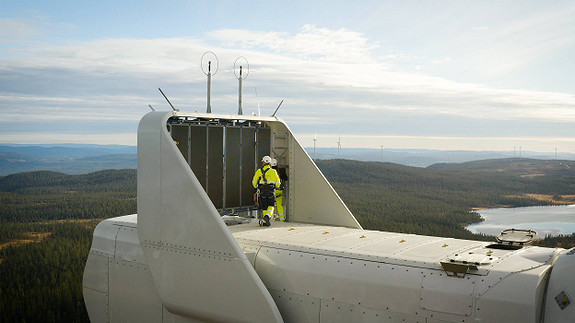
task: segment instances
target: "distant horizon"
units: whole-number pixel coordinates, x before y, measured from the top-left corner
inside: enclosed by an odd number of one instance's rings
[[[432,151],[451,152],[479,152],[516,153],[517,155],[520,153],[532,153],[555,154],[555,151],[542,151],[519,149],[519,148],[514,151],[513,149],[509,150],[483,149],[479,150],[469,149],[446,149],[424,148],[407,148],[383,147],[383,151],[427,151],[434,152]],[[56,147],[79,146],[89,146],[137,148],[137,145],[107,144],[81,143],[73,143],[69,142],[65,143],[6,143],[0,142],[0,146],[17,147],[17,146],[36,147]],[[340,150],[360,150],[381,151],[381,148],[365,147],[341,147]],[[315,149],[328,149],[338,151],[338,146],[324,146],[320,147],[316,146]],[[557,150],[557,154],[575,155],[575,149],[573,152]],[[309,149],[313,150],[314,146],[303,146],[304,149],[309,150]]]
[[[0,144],[0,175],[4,175],[35,170],[53,170],[68,173],[82,173],[107,169],[114,169],[137,168],[137,147],[132,145],[112,145],[90,144]],[[316,147],[315,154],[313,147],[304,147],[310,157],[315,160],[341,159],[364,162],[378,162],[391,163],[414,167],[426,167],[436,164],[457,164],[476,161],[513,159],[556,161],[575,161],[575,154],[567,153],[542,152],[518,151],[495,151],[452,150],[413,149],[389,148],[384,150],[371,148],[346,148],[328,147]]]
[[[297,140],[305,147],[313,147],[314,137],[318,148],[337,148],[337,141],[341,141],[342,148],[354,148],[379,149],[383,143],[385,149],[412,149],[452,151],[508,151],[519,150],[546,153],[554,152],[556,147],[558,152],[575,153],[575,131],[572,137],[557,138],[553,137],[524,137],[485,137],[479,136],[471,137],[453,136],[445,137],[414,135],[389,135],[351,134],[295,133]],[[137,136],[136,132],[127,133],[122,136],[115,134],[108,134],[80,135],[76,133],[60,134],[42,134],[29,132],[22,134],[12,134],[8,135],[0,133],[0,145],[64,145],[68,144],[87,145],[104,145],[137,146]],[[76,141],[62,141],[69,137],[76,138]],[[321,142],[331,142],[333,146],[322,145]],[[42,142],[38,142],[38,138],[42,138]],[[543,147],[552,147],[551,150]]]

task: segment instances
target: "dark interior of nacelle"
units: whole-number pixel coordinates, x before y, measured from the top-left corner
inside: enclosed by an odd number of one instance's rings
[[[216,208],[220,210],[246,208],[254,206],[253,198],[252,179],[254,172],[260,165],[261,158],[271,153],[271,132],[269,127],[263,122],[232,120],[189,118],[169,118],[168,123],[168,129],[179,150],[203,187]]]

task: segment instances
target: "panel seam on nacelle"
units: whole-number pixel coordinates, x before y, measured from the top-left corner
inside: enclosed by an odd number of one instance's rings
[[[191,249],[191,247],[187,249],[186,248],[162,245],[155,244],[149,243],[143,243],[142,246],[148,248],[177,253],[188,255],[201,256],[207,257],[215,259],[217,258],[231,261],[234,260],[243,260],[239,257],[234,257],[228,254],[224,253],[223,255],[209,252],[201,251],[197,248]]]
[[[374,264],[383,264],[396,266],[400,266],[417,269],[436,270],[442,271],[444,270],[440,267],[438,262],[438,268],[433,268],[415,265],[407,263],[392,262],[388,262],[378,261],[374,259],[369,259],[349,257],[342,255],[318,253],[304,251],[277,247],[273,246],[261,245],[260,250],[264,248],[272,250],[279,250],[289,252],[299,253],[308,255],[312,256],[333,257],[340,258],[344,260],[357,261],[362,261]],[[256,258],[257,261],[257,255]]]
[[[85,286],[81,286],[84,288],[82,289],[85,289],[101,293],[105,294],[109,294],[108,293],[107,291],[103,291],[93,288]]]

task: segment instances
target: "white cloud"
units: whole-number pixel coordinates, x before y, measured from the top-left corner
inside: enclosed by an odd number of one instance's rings
[[[207,36],[221,42],[224,46],[233,48],[238,47],[249,49],[267,49],[284,55],[295,56],[301,59],[346,63],[368,62],[372,60],[370,51],[379,47],[377,43],[371,42],[360,33],[341,28],[336,30],[332,30],[325,28],[319,28],[314,25],[304,25],[296,36],[283,32],[266,32],[243,30],[232,30],[228,29],[211,32]]]
[[[136,133],[122,133],[88,134],[80,132],[67,132],[57,133],[35,132],[29,131],[31,132],[4,132],[0,138],[0,143],[36,144],[61,144],[66,143],[89,144],[114,144],[135,146],[137,143]]]
[[[17,17],[5,18],[7,17],[0,17],[0,44],[7,45],[16,46],[14,50],[16,52],[23,48],[45,44],[54,40],[50,37],[60,38],[68,32],[77,28],[69,23],[55,22],[48,17],[36,14],[33,14],[25,18]],[[0,51],[0,58],[2,54]]]
[[[24,111],[31,112],[35,115],[40,117],[44,122],[56,120],[61,121],[67,120],[72,121],[118,121],[123,120],[138,121],[144,112],[148,112],[147,105],[150,97],[100,95],[96,96],[31,96],[27,95],[13,96],[0,96],[0,102],[2,102],[4,108],[0,110],[0,116],[2,116],[2,120],[10,120],[13,122],[25,122],[31,118],[29,113],[23,113]]]
[[[18,57],[5,59],[0,62],[0,69],[31,68],[62,68],[84,72],[100,74],[150,74],[154,75],[172,73],[174,77],[178,77],[182,71],[200,65],[199,58],[205,45],[202,41],[189,38],[170,38],[166,39],[109,39],[75,43],[69,45],[45,46],[38,46],[30,48],[17,49]],[[192,74],[185,77],[193,77]]]
[[[575,14],[575,7],[552,7],[538,11],[528,16],[513,16],[503,21],[479,28],[473,28],[474,34],[462,32],[453,44],[461,49],[454,49],[459,54],[461,62],[470,68],[479,75],[494,78],[521,70],[538,60],[569,47],[573,48],[575,44],[575,24],[573,18]]]
[[[348,132],[370,131],[379,136],[383,131],[380,120],[391,119],[428,118],[456,120],[492,120],[497,122],[524,120],[531,122],[575,123],[575,95],[566,93],[498,89],[479,84],[462,83],[439,77],[403,71],[394,67],[397,59],[403,60],[410,56],[377,56],[378,45],[359,33],[342,28],[334,30],[306,25],[296,34],[225,29],[209,32],[210,45],[204,39],[188,38],[135,39],[107,39],[74,43],[67,45],[43,45],[22,49],[15,55],[0,60],[0,120],[25,121],[30,113],[50,119],[75,120],[120,120],[133,121],[147,111],[147,104],[168,107],[155,89],[168,83],[167,94],[178,107],[202,110],[205,105],[205,78],[200,67],[200,58],[205,51],[214,51],[220,59],[220,71],[213,81],[213,107],[224,113],[235,113],[237,106],[237,84],[231,69],[237,56],[245,56],[250,62],[250,75],[244,84],[244,111],[256,111],[256,99],[252,89],[257,87],[263,114],[271,113],[282,98],[286,100],[280,113],[302,130],[317,125],[345,127]],[[412,132],[427,132],[425,137],[442,136],[420,128],[413,128]],[[43,90],[30,94],[30,81]],[[437,64],[448,63],[456,58],[447,56]],[[524,137],[530,134],[524,129],[517,129]],[[521,27],[506,33],[520,33]],[[21,114],[17,108],[23,108],[28,114]]]
[[[37,27],[29,23],[29,21],[23,19],[7,18],[0,18],[0,42],[4,42],[13,41],[18,39],[27,38],[39,35],[42,32]]]

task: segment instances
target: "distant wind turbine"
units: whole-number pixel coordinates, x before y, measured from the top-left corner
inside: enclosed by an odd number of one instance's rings
[[[314,147],[314,151],[313,149],[314,155],[314,161],[316,158],[316,147],[317,135],[318,134],[314,133],[314,139],[313,137]]]
[[[258,116],[261,116],[260,105],[258,96],[257,92],[257,88],[254,88],[255,93],[256,97],[258,112]]]
[[[338,138],[338,143],[337,141],[338,147],[338,158],[340,154],[341,144],[341,135],[339,135]]]

